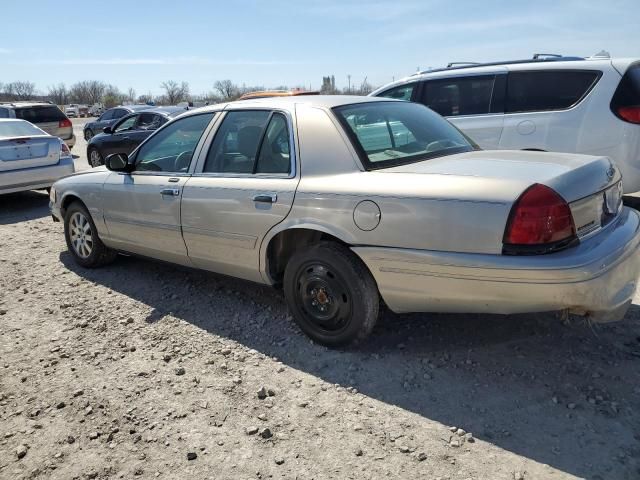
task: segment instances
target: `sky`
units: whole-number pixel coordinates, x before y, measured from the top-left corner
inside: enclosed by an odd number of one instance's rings
[[[588,56],[605,49],[614,57],[640,56],[640,0],[527,0],[295,0],[224,0],[107,0],[98,2],[70,0],[0,0],[0,82],[25,80],[34,82],[43,94],[49,85],[95,79],[116,85],[123,91],[134,88],[138,94],[161,94],[160,84],[165,80],[187,81],[193,94],[212,91],[215,80],[229,79],[240,85],[320,87],[323,76],[335,74],[337,87],[347,86],[349,74],[353,86],[366,80],[376,87],[426,68],[443,66],[452,61],[489,61],[528,58],[535,52]]]

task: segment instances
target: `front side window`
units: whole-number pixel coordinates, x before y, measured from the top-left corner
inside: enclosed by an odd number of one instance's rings
[[[249,111],[232,111],[228,112],[218,130],[208,153],[203,172],[208,173],[226,173],[249,174],[253,173],[263,132],[270,118],[271,112],[262,110]]]
[[[139,120],[138,121],[137,127],[144,130],[153,130],[157,129],[161,124],[162,126],[162,121],[163,117],[159,115],[148,113],[143,113],[138,116]]]
[[[124,116],[128,113],[127,110],[121,109],[114,109],[113,112],[113,119],[118,119]]]
[[[573,71],[551,70],[549,71],[522,71],[509,73],[507,82],[506,111],[510,113],[519,112],[561,110],[570,108],[577,104],[590,90],[596,84],[601,72],[593,71]]]
[[[105,121],[113,119],[113,110],[109,110],[102,114],[98,120],[99,121]]]
[[[0,118],[9,118],[9,110],[5,108],[0,108]]]
[[[464,135],[442,117],[419,104],[407,102],[369,102],[338,107],[333,109],[354,145],[367,169],[376,169],[417,162],[440,156],[470,151],[474,148]]]
[[[412,83],[405,85],[399,86],[386,91],[376,96],[410,101],[411,100],[416,83]]]
[[[185,117],[170,124],[160,130],[141,146],[136,156],[136,172],[152,171],[157,172],[184,172],[188,171],[194,151],[202,135],[214,116],[214,112]]]
[[[113,133],[117,133],[132,129],[134,126],[137,118],[136,114],[122,120],[115,128]]]
[[[476,115],[489,113],[495,78],[494,74],[488,76],[464,77],[425,81],[423,89],[421,103],[443,116]]]

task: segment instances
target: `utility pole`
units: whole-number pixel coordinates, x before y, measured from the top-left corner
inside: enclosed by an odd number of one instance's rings
[[[348,92],[350,95],[351,91],[351,75],[349,74],[347,75],[348,79]]]

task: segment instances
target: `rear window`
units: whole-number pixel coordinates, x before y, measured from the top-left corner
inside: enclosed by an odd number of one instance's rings
[[[582,100],[599,79],[601,72],[593,71],[568,71],[555,70],[551,71],[533,71],[513,72],[509,73],[507,83],[506,107],[505,111],[509,113],[519,112],[561,110],[571,108]]]
[[[452,125],[437,114],[420,104],[405,102],[371,102],[337,107],[333,109],[367,169],[376,169],[412,163],[440,156],[469,151],[475,149],[464,135]]]
[[[486,114],[490,112],[491,102],[495,79],[495,75],[484,76],[464,77],[425,81],[421,101],[422,103],[443,116],[473,115]]]
[[[24,137],[40,135],[47,135],[44,131],[25,121],[16,120],[14,121],[6,121],[0,122],[0,138],[19,137]]]
[[[39,107],[31,107],[17,108],[15,109],[16,117],[33,123],[51,123],[66,119],[66,117],[62,111],[56,106],[45,106]]]

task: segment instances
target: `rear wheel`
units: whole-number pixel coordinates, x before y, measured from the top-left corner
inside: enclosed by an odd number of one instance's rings
[[[90,166],[95,167],[93,168],[103,165],[104,163],[103,159],[99,151],[95,148],[91,148],[89,151],[89,162]]]
[[[116,258],[117,253],[104,245],[98,236],[96,227],[87,209],[80,202],[74,202],[67,209],[65,213],[64,226],[66,242],[69,250],[78,264],[84,267],[93,268],[101,266],[111,262]]]
[[[366,337],[372,330],[377,320],[379,309],[379,297],[375,281],[368,270],[359,258],[344,246],[331,242],[322,242],[307,249],[294,253],[286,266],[284,280],[284,292],[295,321],[303,331],[316,342],[331,347],[341,346]]]

